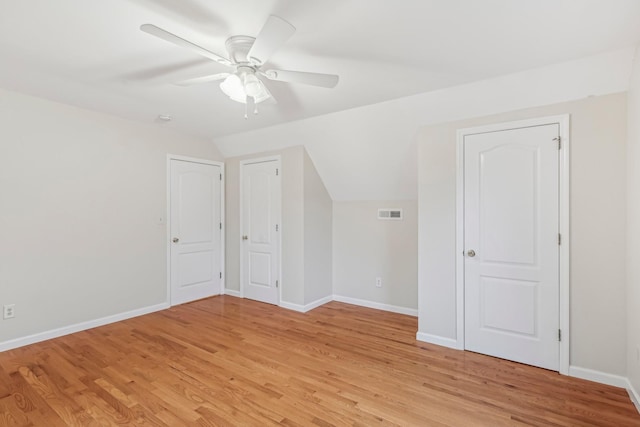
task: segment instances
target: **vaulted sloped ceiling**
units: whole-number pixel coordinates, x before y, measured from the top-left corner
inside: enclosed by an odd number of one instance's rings
[[[629,84],[629,77],[634,54],[633,47],[586,58],[413,96],[233,135],[214,139],[216,144],[224,156],[236,156],[297,145],[305,146],[332,198],[339,201],[372,200],[411,200],[417,198],[417,147],[421,128],[434,124],[569,101],[588,97],[627,91]],[[455,146],[441,150],[455,157]]]

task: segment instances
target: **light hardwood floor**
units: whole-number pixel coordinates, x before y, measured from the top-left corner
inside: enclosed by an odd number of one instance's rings
[[[452,350],[415,341],[416,318],[333,302],[303,314],[256,302],[223,295],[0,354],[0,425],[23,426],[156,425],[247,426],[288,425],[317,426],[345,425],[458,426],[542,425],[565,426],[640,426],[640,419],[625,390],[567,377],[552,372],[473,353]]]

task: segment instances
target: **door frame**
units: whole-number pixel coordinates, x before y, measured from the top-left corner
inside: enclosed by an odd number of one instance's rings
[[[456,332],[456,348],[464,351],[464,318],[465,314],[464,299],[464,162],[464,138],[469,135],[553,124],[559,125],[559,133],[561,140],[561,147],[559,155],[559,231],[562,237],[562,243],[559,249],[559,327],[562,332],[562,337],[559,347],[559,373],[569,376],[570,326],[570,179],[570,114],[563,114],[487,125],[468,128],[458,129],[456,137],[456,152],[457,156],[456,173]]]
[[[268,156],[248,159],[239,161],[239,222],[239,233],[238,237],[240,240],[244,233],[243,227],[244,221],[243,191],[244,187],[243,170],[246,165],[276,161],[280,174],[279,187],[280,185],[280,203],[278,207],[278,214],[276,220],[279,225],[279,230],[277,234],[278,250],[278,274],[277,278],[278,282],[278,306],[280,306],[282,301],[282,289],[283,285],[282,280],[282,231],[283,229],[282,222],[282,167],[281,155]],[[239,289],[240,297],[244,299],[244,265],[243,246],[240,242],[239,253],[239,282]]]
[[[220,222],[222,223],[220,245],[220,265],[222,276],[220,283],[219,295],[224,294],[226,277],[225,264],[225,188],[225,164],[222,162],[179,155],[167,154],[166,159],[166,184],[167,188],[166,193],[167,194],[166,201],[166,262],[167,286],[166,303],[171,308],[171,211],[171,161],[175,160],[216,166],[220,167],[221,180],[220,181],[221,188],[220,195]]]

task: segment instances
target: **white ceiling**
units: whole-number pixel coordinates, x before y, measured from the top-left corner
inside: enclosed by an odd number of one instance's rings
[[[640,0],[177,0],[120,0],[98,1],[76,0],[0,0],[0,86],[15,90],[140,121],[152,122],[160,113],[175,117],[170,126],[187,133],[214,138],[384,101],[592,55],[637,43],[640,39]],[[150,22],[221,54],[225,54],[224,43],[228,35],[257,35],[269,14],[278,14],[298,28],[287,44],[272,57],[272,66],[286,69],[340,74],[341,80],[335,90],[271,82],[270,88],[280,103],[262,107],[259,115],[243,120],[243,106],[224,97],[215,83],[193,87],[177,87],[171,82],[225,70],[221,66],[140,31],[139,25]]]

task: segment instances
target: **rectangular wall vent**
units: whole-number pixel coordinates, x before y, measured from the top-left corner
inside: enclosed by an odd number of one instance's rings
[[[382,209],[378,209],[378,219],[381,220],[402,220],[403,218],[403,213],[402,209],[390,208],[380,208]]]

